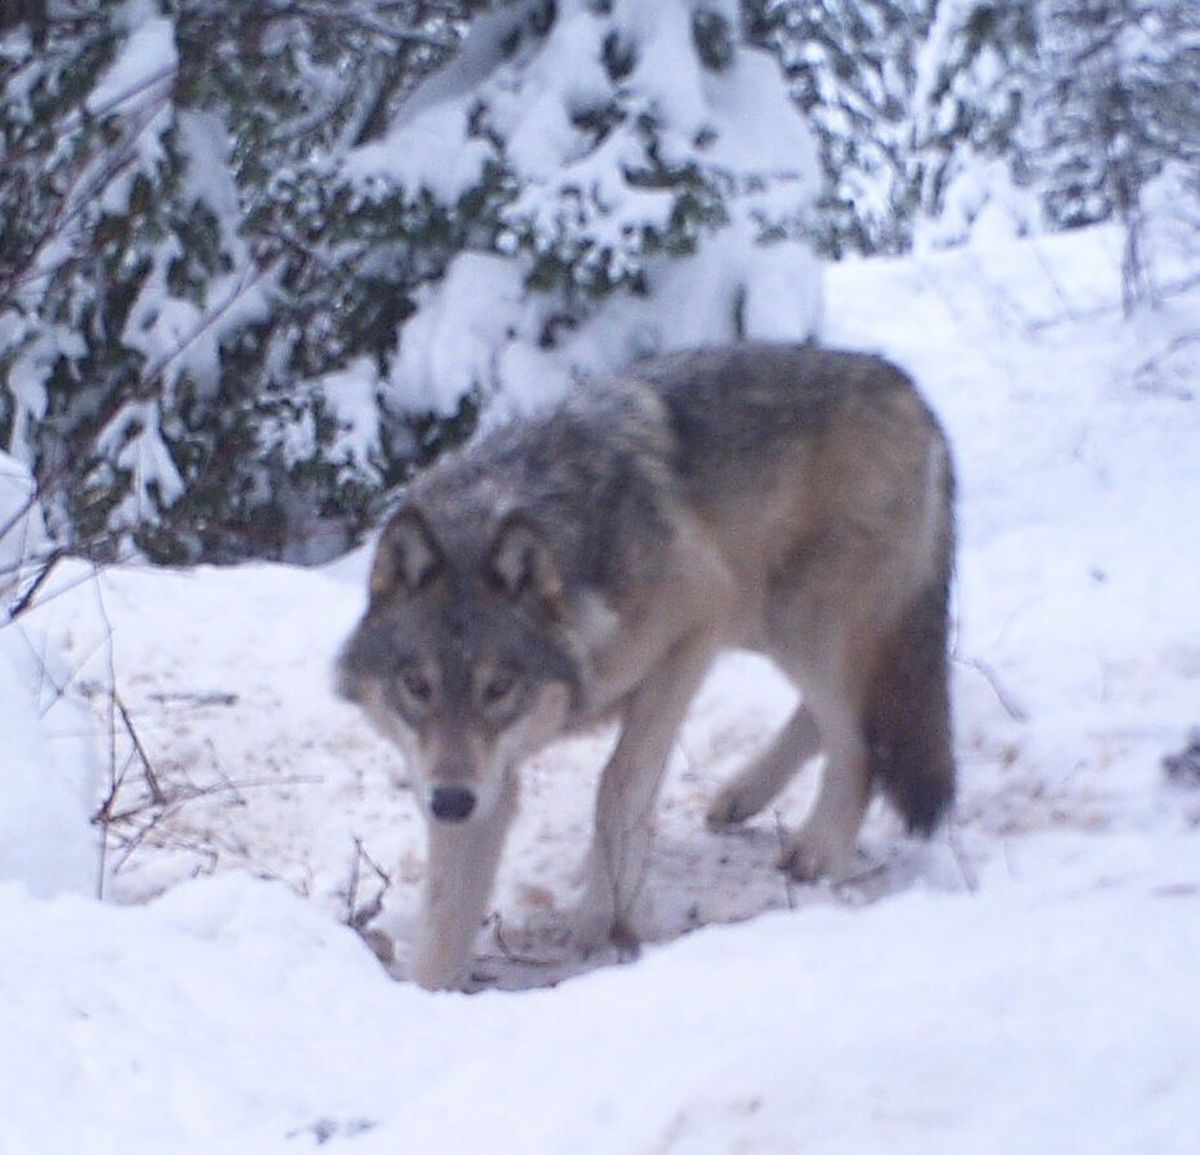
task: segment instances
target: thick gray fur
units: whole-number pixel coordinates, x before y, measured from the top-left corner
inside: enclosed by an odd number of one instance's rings
[[[880,785],[916,832],[930,833],[953,800],[955,779],[947,677],[948,600],[954,541],[952,464],[944,435],[907,376],[879,357],[802,346],[747,344],[671,355],[637,364],[621,377],[593,382],[538,418],[498,428],[415,479],[382,534],[373,570],[369,607],[339,660],[340,685],[406,753],[409,774],[428,822],[429,860],[412,977],[429,988],[467,985],[473,941],[488,902],[504,837],[517,800],[519,763],[557,737],[615,717],[621,734],[601,779],[585,890],[571,929],[581,949],[635,936],[634,908],[647,870],[656,797],[666,761],[691,697],[719,651],[739,646],[767,654],[796,685],[802,702],[767,750],[719,793],[708,812],[714,829],[742,822],[762,810],[812,755],[825,754],[822,784],[809,818],[787,841],[783,866],[799,879],[851,873],[857,836],[874,784]]]

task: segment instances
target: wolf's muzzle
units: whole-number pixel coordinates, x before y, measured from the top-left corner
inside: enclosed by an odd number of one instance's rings
[[[476,797],[473,791],[464,786],[448,785],[434,787],[431,791],[429,801],[430,810],[434,817],[442,821],[453,822],[463,822],[472,812],[476,804]]]

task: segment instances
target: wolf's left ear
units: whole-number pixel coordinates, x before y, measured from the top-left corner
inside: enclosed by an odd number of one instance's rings
[[[498,527],[487,561],[487,577],[496,590],[514,601],[531,601],[544,612],[561,619],[565,610],[565,586],[554,551],[539,529],[524,515],[517,513],[508,516]]]

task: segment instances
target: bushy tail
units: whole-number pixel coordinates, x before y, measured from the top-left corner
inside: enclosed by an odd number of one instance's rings
[[[872,771],[906,821],[910,832],[930,835],[954,801],[956,772],[953,754],[948,681],[948,574],[921,592],[900,621],[884,650],[869,690],[864,718]]]

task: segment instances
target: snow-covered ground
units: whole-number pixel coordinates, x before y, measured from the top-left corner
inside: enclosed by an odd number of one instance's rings
[[[481,994],[432,996],[389,976],[348,921],[395,933],[400,976],[422,868],[420,826],[410,799],[388,783],[394,757],[330,691],[329,662],[363,604],[365,552],[316,571],[262,565],[182,573],[60,564],[35,610],[0,632],[0,875],[0,918],[8,942],[0,963],[0,1155],[351,1153],[788,1153],[1193,1153],[1200,1128],[1200,781],[1170,780],[1162,765],[1200,721],[1200,287],[1174,292],[1157,313],[1123,323],[1117,312],[1119,237],[1105,231],[1014,245],[998,237],[952,253],[834,266],[827,281],[827,341],[885,351],[916,374],[955,443],[962,486],[954,695],[963,790],[954,823],[928,847],[904,841],[884,810],[869,820],[862,882],[836,891],[788,885],[773,868],[781,825],[796,822],[812,789],[800,781],[772,815],[739,834],[713,835],[701,822],[707,798],[787,709],[790,693],[762,662],[735,655],[716,670],[692,708],[665,792],[646,915],[651,940],[636,963],[563,964],[520,930],[569,902],[606,735],[567,742],[534,760],[496,901],[497,916],[479,941]],[[103,866],[85,820],[96,789],[111,818]],[[41,684],[36,709],[19,695],[33,671]]]

